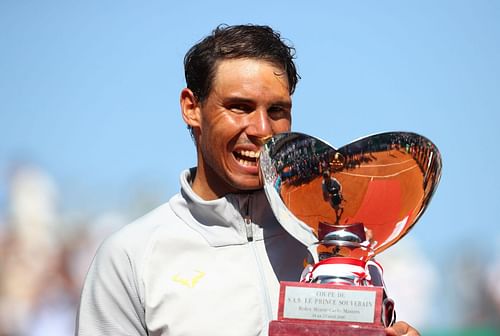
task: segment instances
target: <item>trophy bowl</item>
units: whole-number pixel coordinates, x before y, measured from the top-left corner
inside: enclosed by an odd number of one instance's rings
[[[387,132],[364,137],[338,149],[320,139],[301,133],[279,133],[266,142],[260,155],[260,166],[266,194],[275,216],[287,232],[307,247],[310,253],[306,258],[306,266],[299,282],[281,282],[278,320],[270,323],[270,335],[310,335],[316,331],[323,335],[326,331],[330,335],[348,335],[352,332],[370,335],[384,335],[383,329],[395,321],[394,303],[386,293],[381,267],[373,257],[393,245],[408,233],[425,211],[440,180],[442,164],[439,149],[428,139],[415,133],[405,132]]]

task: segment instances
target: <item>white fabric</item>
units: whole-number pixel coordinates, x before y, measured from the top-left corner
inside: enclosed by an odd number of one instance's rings
[[[303,267],[303,262],[307,249],[283,230],[274,217],[263,192],[259,191],[249,194],[232,194],[213,201],[202,201],[191,189],[189,184],[190,172],[186,170],[181,176],[181,193],[174,196],[166,203],[145,216],[126,226],[106,240],[99,249],[88,273],[82,294],[77,325],[77,335],[156,335],[182,336],[195,335],[267,335],[268,322],[277,317],[279,280],[298,281]],[[247,214],[248,210],[250,234],[247,234],[244,218]]]

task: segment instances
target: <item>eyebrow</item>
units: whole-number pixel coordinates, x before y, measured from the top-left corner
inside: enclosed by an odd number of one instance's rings
[[[255,100],[242,97],[235,96],[233,97],[227,97],[222,101],[225,103],[238,103],[254,105],[255,104]],[[292,105],[292,101],[290,100],[278,100],[276,101],[271,103],[270,106],[278,106],[291,109]]]
[[[290,109],[292,108],[292,101],[290,100],[288,101],[279,101],[272,104],[272,106],[278,106]]]
[[[239,103],[254,104],[255,102],[254,100],[246,98],[235,96],[233,97],[227,97],[223,99],[223,102],[226,103]]]

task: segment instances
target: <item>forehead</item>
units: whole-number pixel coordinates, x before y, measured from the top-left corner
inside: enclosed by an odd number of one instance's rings
[[[212,91],[220,92],[222,90],[235,90],[242,91],[249,90],[265,92],[274,93],[281,95],[289,95],[289,86],[286,71],[281,67],[269,61],[250,58],[242,58],[240,59],[231,59],[219,61],[216,65],[214,76],[212,83]]]

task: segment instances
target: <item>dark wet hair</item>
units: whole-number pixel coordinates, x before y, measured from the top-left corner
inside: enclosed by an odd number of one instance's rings
[[[294,62],[295,54],[295,49],[287,44],[280,34],[268,26],[249,24],[245,25],[220,25],[209,35],[193,46],[187,53],[184,58],[185,77],[187,86],[201,103],[207,98],[211,90],[218,62],[227,59],[253,58],[267,61],[283,69],[288,79],[289,93],[293,94],[297,83],[300,78]]]

